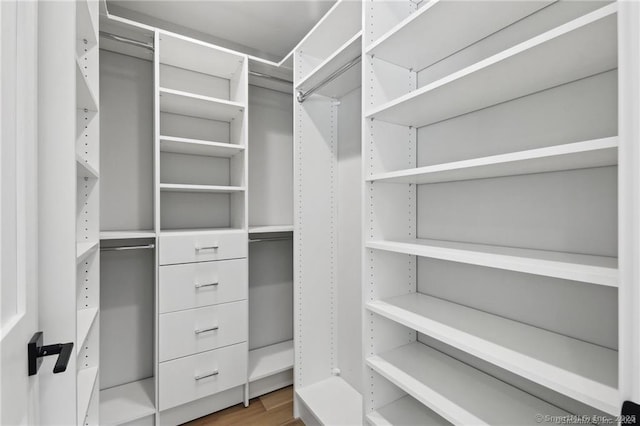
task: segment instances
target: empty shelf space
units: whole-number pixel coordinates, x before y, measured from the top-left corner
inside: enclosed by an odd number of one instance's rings
[[[77,413],[78,424],[83,424],[92,398],[98,374],[98,367],[92,367],[90,368],[85,368],[78,371],[77,376],[77,394],[78,396]]]
[[[447,421],[410,396],[406,396],[402,398],[384,406],[366,416],[368,422],[374,426],[414,426],[419,425],[442,426],[452,425]]]
[[[83,261],[97,249],[100,241],[90,241],[88,242],[82,242],[76,244],[76,253],[77,263],[81,263]]]
[[[611,414],[619,410],[617,386],[618,366],[618,352],[613,350],[545,330],[437,298],[417,293],[367,303],[366,308],[370,311],[429,336],[555,391]]]
[[[125,230],[121,231],[100,231],[100,240],[111,240],[132,239],[136,239],[155,238],[155,231],[151,230]]]
[[[154,378],[146,379],[114,387],[100,391],[100,425],[113,426],[123,424],[155,414],[154,396]]]
[[[552,1],[526,2],[452,2],[435,0],[428,3],[395,26],[367,48],[365,53],[403,67],[419,71],[460,50],[482,39],[552,3]],[[429,44],[429,48],[425,48],[425,40],[438,40],[438,42]]]
[[[422,87],[418,90],[386,103],[368,113],[366,117],[408,126],[421,127],[573,81],[617,68],[616,4],[611,4],[542,34]]]
[[[83,159],[78,155],[76,155],[77,176],[97,179],[99,177],[99,173],[97,169],[87,161]]]
[[[201,41],[181,36],[177,34],[170,34],[163,31],[159,31],[160,47],[159,52],[159,56],[160,63],[201,73],[216,76],[227,79],[230,79],[242,71],[243,56],[223,48],[216,47]]]
[[[600,139],[566,144],[505,154],[422,167],[418,168],[371,175],[367,180],[381,182],[423,184],[464,180],[500,177],[597,167],[617,165],[617,157],[618,137],[610,137]]]
[[[564,416],[568,414],[560,409],[442,353],[416,342],[367,359],[366,363],[371,368],[451,423],[463,425],[537,425],[536,414]],[[406,404],[408,412],[397,413],[405,418],[420,416],[415,405]]]
[[[363,424],[362,413],[362,398],[360,394],[345,381],[339,377],[332,377],[302,388],[296,391],[297,395],[307,408],[316,418],[322,425],[359,425]]]
[[[381,240],[368,241],[365,246],[368,248],[475,265],[577,281],[614,287],[618,287],[618,279],[617,258],[517,248],[426,239],[410,239],[397,241]]]
[[[292,340],[249,351],[249,382],[257,381],[261,379],[293,368],[294,360],[294,351],[293,340]]]
[[[255,234],[274,233],[293,232],[295,226],[291,225],[256,225],[249,227],[249,234]]]
[[[160,102],[160,111],[170,113],[219,121],[229,122],[236,118],[240,117],[244,111],[244,105],[236,102],[199,95],[182,91],[164,88],[159,88]]]
[[[333,74],[357,58],[361,56],[361,48],[362,32],[360,31],[324,61],[314,69],[297,86],[295,90],[305,92],[315,87],[322,82],[325,82]],[[354,66],[341,77],[337,77],[333,80],[315,92],[322,95],[337,98],[361,86],[361,80],[360,72],[356,70],[357,66]]]
[[[241,192],[245,190],[245,187],[231,186],[207,185],[179,184],[176,184],[160,183],[160,191],[188,192],[197,192],[220,193],[230,193]]]
[[[160,151],[163,152],[191,155],[231,158],[240,152],[244,151],[245,147],[240,145],[192,139],[167,136],[160,136]]]
[[[77,324],[76,329],[77,333],[76,340],[76,351],[79,355],[81,351],[98,314],[98,308],[87,308],[85,309],[81,309],[77,311]]]
[[[79,59],[76,57],[76,108],[81,109],[86,109],[92,111],[96,111],[98,110],[96,98],[90,86],[88,79],[86,78]]]

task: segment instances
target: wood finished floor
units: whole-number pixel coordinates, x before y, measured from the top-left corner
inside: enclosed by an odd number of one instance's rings
[[[293,418],[293,386],[281,389],[251,400],[249,407],[244,407],[242,403],[229,408],[195,420],[185,424],[188,426],[208,426],[212,425],[223,426],[305,426],[301,420]]]

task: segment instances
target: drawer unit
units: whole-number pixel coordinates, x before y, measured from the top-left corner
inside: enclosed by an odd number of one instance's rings
[[[169,313],[159,315],[159,361],[166,361],[180,357],[242,342],[247,341],[248,325],[247,301],[235,302],[212,306]]]
[[[164,410],[213,394],[244,384],[247,376],[247,369],[248,347],[246,342],[211,351],[166,362],[160,363],[159,372],[159,409]]]
[[[247,231],[224,230],[226,231],[192,232],[171,232],[161,233],[159,240],[159,263],[162,265],[230,259],[247,257]]]
[[[160,266],[159,271],[159,312],[163,313],[247,299],[248,287],[248,268],[246,259],[237,259],[221,261]]]

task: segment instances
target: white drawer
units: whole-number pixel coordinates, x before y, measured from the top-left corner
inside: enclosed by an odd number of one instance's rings
[[[161,362],[166,361],[180,357],[242,342],[247,341],[248,323],[247,301],[235,302],[212,306],[163,314],[159,315],[159,358]]]
[[[248,268],[246,259],[231,260],[159,266],[159,312],[162,313],[246,299],[248,292]]]
[[[160,410],[164,410],[207,396],[241,385],[245,384],[247,376],[247,366],[248,350],[247,343],[242,343],[230,346],[207,352],[166,362],[160,363],[159,370],[159,400]]]
[[[247,257],[247,251],[248,237],[246,231],[234,230],[226,230],[224,231],[182,232],[169,232],[161,233],[159,240],[159,261],[160,265],[230,259]]]

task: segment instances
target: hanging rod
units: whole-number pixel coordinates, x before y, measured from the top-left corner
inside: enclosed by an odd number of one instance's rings
[[[267,74],[262,73],[255,71],[249,71],[249,74],[256,77],[264,78],[269,79],[283,83],[290,85],[292,84],[292,81],[291,81],[278,77]]]
[[[361,61],[361,55],[344,65],[339,68],[322,81],[318,83],[314,86],[306,91],[307,92],[298,91],[296,95],[297,101],[300,103],[302,103],[311,95],[337,78],[345,72],[357,64]]]
[[[136,40],[121,36],[106,32],[100,30],[99,35],[108,39],[120,42],[147,49],[153,51],[155,50],[153,45],[142,42]]]
[[[155,244],[151,244],[143,245],[127,246],[105,247],[101,247],[100,250],[103,251],[119,251],[130,250],[147,249],[151,249],[155,248]]]
[[[282,241],[291,240],[293,239],[292,235],[287,237],[270,237],[254,239],[249,239],[249,243],[259,242],[276,241]]]

